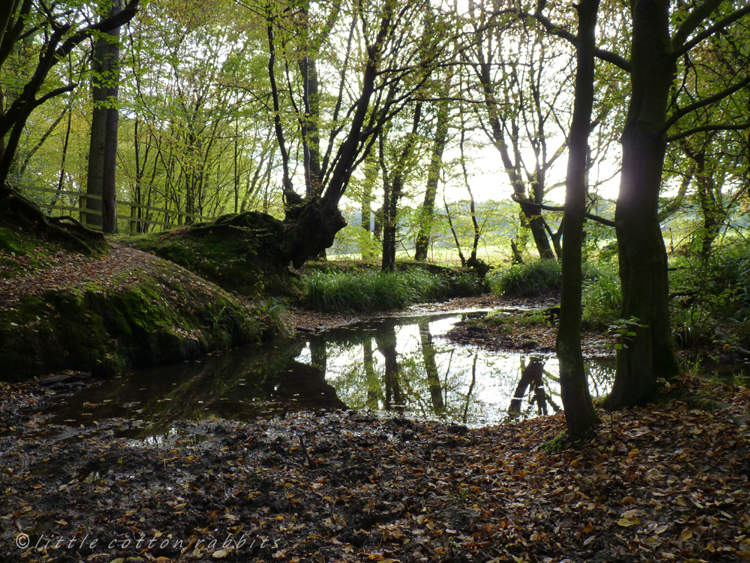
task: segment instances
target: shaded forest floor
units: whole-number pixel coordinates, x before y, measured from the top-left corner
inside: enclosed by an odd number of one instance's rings
[[[750,561],[750,390],[685,376],[671,390],[684,400],[616,413],[603,412],[596,436],[576,450],[547,451],[543,445],[564,430],[562,415],[475,429],[438,422],[376,417],[356,412],[299,413],[244,424],[220,419],[177,422],[168,434],[135,440],[125,436],[143,422],[126,418],[99,420],[90,427],[48,425],[40,413],[47,397],[36,379],[24,384],[0,384],[0,561],[35,562],[217,561],[493,561],[566,562],[695,561],[718,562]],[[451,336],[480,346],[550,353],[555,345],[553,326],[525,327],[515,335],[464,324]],[[352,317],[293,311],[299,329],[317,330],[350,322]],[[414,308],[411,313],[497,307],[501,301],[490,296]],[[39,279],[39,283],[74,283],[78,265]],[[595,335],[584,340],[588,356],[608,352],[605,340]],[[30,282],[25,286],[6,284],[6,300],[21,291],[33,292],[41,286]],[[539,306],[531,302],[513,302],[513,307]]]
[[[685,376],[677,386],[694,397],[705,393],[712,401],[676,402],[617,413],[604,413],[596,436],[579,449],[547,453],[543,445],[565,428],[561,415],[477,429],[399,418],[378,418],[355,412],[298,414],[246,424],[217,420],[178,423],[170,434],[140,441],[118,437],[118,432],[139,422],[125,419],[100,421],[98,432],[82,438],[74,427],[45,438],[32,437],[44,428],[41,420],[31,418],[13,435],[0,438],[2,456],[0,560],[11,561],[266,561],[490,561],[573,562],[686,561],[729,562],[750,560],[750,390]],[[24,390],[19,386],[4,387],[5,402]],[[3,416],[5,430],[12,421]]]

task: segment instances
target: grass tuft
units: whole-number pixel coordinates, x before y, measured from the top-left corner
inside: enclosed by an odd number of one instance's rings
[[[495,294],[510,297],[533,297],[542,295],[546,293],[560,291],[562,284],[562,275],[560,263],[554,260],[537,260],[503,269],[487,277],[491,290]]]
[[[366,271],[354,272],[336,272],[330,271],[314,272],[305,278],[306,290],[305,305],[313,309],[328,312],[363,312],[396,309],[418,302],[448,298],[451,286],[445,277],[416,268],[408,271],[391,273]]]

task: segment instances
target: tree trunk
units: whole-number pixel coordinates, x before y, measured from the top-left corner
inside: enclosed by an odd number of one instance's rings
[[[540,357],[532,357],[529,364],[523,368],[520,380],[517,385],[512,399],[508,408],[508,417],[514,418],[521,414],[523,399],[526,394],[527,389],[531,388],[531,393],[534,393],[534,397],[538,405],[539,414],[547,414],[546,399],[543,382],[543,369],[546,361]]]
[[[385,162],[384,147],[384,136],[380,136],[380,159],[384,183],[384,198],[383,209],[384,213],[382,271],[395,271],[398,222],[398,205],[402,195],[406,176],[408,163],[414,150],[417,140],[417,133],[421,118],[422,102],[418,102],[415,107],[411,131],[407,136],[395,166],[392,180],[390,180]]]
[[[462,251],[460,242],[456,231],[453,225],[450,209],[443,195],[443,201],[446,212],[446,217],[448,221],[451,232],[455,241],[460,261],[461,261],[462,267],[466,267],[467,263],[466,259]],[[511,242],[512,246],[515,243]]]
[[[623,299],[621,313],[623,319],[636,318],[639,325],[634,329],[635,335],[627,340],[618,352],[615,382],[606,402],[606,407],[614,409],[645,404],[658,396],[657,378],[671,378],[680,372],[671,337],[669,321],[667,255],[658,220],[658,203],[666,146],[665,125],[670,89],[675,73],[674,61],[670,56],[669,0],[637,0],[634,4],[631,70],[632,94],[622,137],[622,175],[615,216],[616,229],[619,251],[619,264]]]
[[[384,376],[385,390],[385,410],[389,411],[392,409],[399,411],[403,410],[404,405],[401,394],[400,383],[400,371],[398,363],[397,342],[395,327],[391,326],[381,331],[377,332],[375,338],[378,351],[382,354],[385,360],[385,372]]]
[[[373,228],[371,227],[372,213],[371,205],[373,200],[372,192],[377,178],[377,158],[371,153],[367,158],[365,162],[364,173],[364,180],[361,201],[361,230],[360,250],[362,259],[365,260],[372,258],[373,253],[372,246],[373,246],[372,235]]]
[[[424,201],[419,213],[419,231],[416,238],[415,251],[415,260],[424,262],[427,258],[430,238],[434,216],[434,207],[443,159],[443,154],[448,138],[448,110],[445,104],[441,104],[438,111],[433,148],[427,177]]]
[[[695,162],[696,193],[703,218],[703,225],[697,234],[698,241],[697,245],[700,258],[708,259],[713,241],[718,237],[726,216],[723,208],[716,197],[716,184],[711,170],[706,167],[706,147],[699,151],[694,151],[686,146],[683,151]]]
[[[104,232],[113,233],[117,231],[116,164],[117,136],[119,116],[115,103],[118,93],[117,81],[118,73],[119,48],[115,42],[119,37],[119,27],[108,33],[110,40],[105,36],[97,38],[92,65],[95,75],[92,80],[94,108],[92,118],[87,186],[87,200],[87,208],[99,213],[86,213],[86,224],[100,228]],[[116,0],[107,17],[112,17],[121,11],[121,0]]]
[[[594,96],[594,58],[595,32],[599,0],[582,0],[578,6],[578,23],[577,63],[574,107],[569,140],[569,156],[566,181],[565,218],[563,230],[561,303],[556,348],[560,366],[561,396],[565,413],[569,440],[577,440],[583,438],[599,420],[591,398],[581,350],[582,252],[587,184],[587,166],[588,140]]]
[[[374,369],[373,351],[372,344],[372,339],[366,338],[363,344],[363,364],[367,386],[367,399],[366,404],[368,408],[377,410],[379,407],[379,402],[381,395],[381,391],[378,379]]]
[[[329,247],[333,244],[337,232],[344,228],[347,224],[336,203],[331,200],[316,199],[303,205],[299,206],[292,212],[288,211],[284,222],[287,228],[287,234],[284,248],[281,249],[280,259],[291,261],[295,268],[300,268],[309,257],[318,255],[323,250]]]

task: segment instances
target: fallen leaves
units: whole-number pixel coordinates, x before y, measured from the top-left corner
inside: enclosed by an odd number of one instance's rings
[[[480,429],[403,419],[379,419],[354,413],[290,414],[286,419],[243,424],[224,421],[180,422],[170,437],[148,444],[112,437],[110,421],[100,421],[103,434],[78,443],[47,441],[26,449],[17,438],[0,438],[5,461],[0,483],[6,494],[0,503],[6,530],[23,531],[35,539],[39,523],[54,521],[58,535],[78,530],[120,538],[153,538],[137,553],[149,560],[219,560],[238,557],[261,561],[435,561],[445,559],[552,562],[598,560],[746,560],[750,550],[750,468],[748,439],[732,417],[747,416],[750,393],[737,389],[722,399],[729,407],[711,414],[680,403],[606,414],[598,435],[580,450],[547,455],[538,446],[561,431],[565,422],[558,416]],[[50,561],[67,561],[68,551],[48,548],[38,556]],[[178,440],[187,433],[207,435],[209,439],[197,444]],[[0,553],[11,556],[12,537],[2,536]],[[121,546],[107,552],[111,558],[136,555]],[[311,469],[299,445],[301,436],[315,466]],[[414,436],[404,443],[400,438],[407,428]]]

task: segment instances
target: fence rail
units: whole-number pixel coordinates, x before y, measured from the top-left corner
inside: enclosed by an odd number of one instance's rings
[[[210,221],[213,217],[156,207],[125,201],[117,200],[118,212],[121,207],[126,213],[118,213],[118,221],[127,222],[127,233],[134,234],[147,231],[150,226],[170,227],[181,226],[187,218],[196,221]],[[102,229],[98,226],[87,222],[87,215],[102,216],[101,210],[96,210],[85,207],[88,200],[102,200],[101,196],[89,195],[84,192],[64,190],[27,185],[19,185],[19,189],[25,192],[52,193],[60,197],[78,198],[78,205],[71,205],[63,203],[47,203],[38,201],[39,198],[32,198],[39,207],[48,211],[51,215],[57,211],[58,216],[78,214],[79,221],[88,227],[94,229]],[[159,221],[156,217],[138,217],[138,210],[143,210],[157,215],[161,214],[164,220]],[[176,218],[178,223],[170,222],[168,218]],[[138,225],[143,225],[142,229],[138,229]]]

